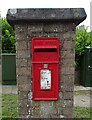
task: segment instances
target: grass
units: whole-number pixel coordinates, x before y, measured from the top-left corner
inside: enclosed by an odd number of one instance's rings
[[[74,113],[73,117],[74,115],[74,118],[92,118],[91,114],[90,113],[92,110],[92,108],[82,107],[74,107],[73,109]]]
[[[85,91],[83,90],[78,90],[73,93],[76,95],[83,95],[90,94],[90,90]]]
[[[17,95],[13,94],[2,94],[2,118],[18,118],[18,112],[17,107],[18,109]],[[74,113],[74,115],[73,113],[74,118],[90,118],[90,108],[84,107],[74,107],[73,109]],[[91,110],[92,112],[92,107]],[[92,119],[92,116],[91,117]]]
[[[18,109],[17,111],[18,106],[17,99],[17,95],[13,94],[2,94],[2,118],[18,118]]]

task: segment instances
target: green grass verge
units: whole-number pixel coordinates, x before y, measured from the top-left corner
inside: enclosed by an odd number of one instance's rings
[[[78,90],[73,92],[75,93],[73,94],[78,95],[85,95],[90,94],[90,90],[84,91],[86,90]]]
[[[18,101],[17,103],[18,99],[17,101],[17,95],[13,94],[2,94],[2,118],[18,118]],[[92,118],[92,116],[90,116],[90,111],[92,111],[92,108],[82,107],[74,107],[73,109],[74,113],[73,114],[74,118]]]
[[[73,114],[74,118],[92,118],[91,114],[92,108],[84,107],[74,107],[73,109],[74,113]]]
[[[18,109],[17,95],[13,94],[2,94],[2,118],[18,118],[18,110],[17,107]]]

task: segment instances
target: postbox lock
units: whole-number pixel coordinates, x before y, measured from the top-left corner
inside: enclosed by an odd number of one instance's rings
[[[44,68],[48,68],[48,64],[44,64]]]

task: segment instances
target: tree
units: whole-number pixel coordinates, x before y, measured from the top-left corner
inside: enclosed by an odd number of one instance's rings
[[[87,32],[88,27],[84,27],[83,29],[79,29],[77,26],[76,31],[76,39],[75,52],[75,59],[76,67],[79,67],[80,65],[81,54],[84,52],[86,46],[91,46],[90,32]]]
[[[1,18],[0,20],[2,23],[2,53],[15,53],[16,49],[15,51],[15,43],[16,45],[15,38],[15,34],[13,29],[8,23],[5,18]]]

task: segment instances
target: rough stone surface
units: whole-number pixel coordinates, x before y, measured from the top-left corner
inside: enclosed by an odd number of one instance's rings
[[[68,28],[68,26],[61,24],[62,27],[60,29],[59,26],[57,30],[55,33],[53,26],[54,26],[54,22],[53,24],[50,24],[50,26],[52,26],[50,30],[52,31],[44,32],[44,29],[42,30],[37,28],[37,29],[34,33],[34,28],[36,29],[36,24],[31,28],[31,25],[26,26],[27,25],[24,25],[25,27],[22,26],[22,28],[20,26],[19,32],[17,31],[20,39],[17,39],[17,44],[20,44],[20,42],[22,46],[18,47],[17,50],[17,72],[18,78],[17,76],[18,83],[19,97],[19,101],[24,100],[26,101],[26,98],[28,101],[28,96],[27,98],[28,93],[32,94],[31,87],[31,77],[29,77],[27,76],[31,76],[31,52],[29,48],[28,47],[28,42],[31,49],[31,38],[34,37],[48,37],[46,36],[52,37],[52,36],[61,38],[60,39],[60,63],[59,86],[59,100],[57,101],[33,101],[33,100],[29,98],[29,104],[31,107],[30,111],[31,117],[32,118],[63,118],[63,117],[67,118],[70,116],[71,119],[72,115],[73,100],[74,74],[74,56],[75,58],[74,51],[74,39],[75,27],[76,26],[71,23],[71,25],[69,24],[69,28]],[[30,40],[22,39],[22,32],[21,34],[20,29],[25,28],[26,27],[28,28],[26,33],[29,37],[30,35]],[[27,108],[25,108],[25,110],[23,114],[22,113],[22,107],[19,106],[19,115],[23,117],[28,116],[28,114],[26,111]],[[15,31],[18,30],[19,26],[17,25],[16,24]],[[49,25],[43,24],[43,28],[46,28],[44,26],[48,27]],[[74,27],[73,32],[71,29],[73,26],[74,26]],[[69,107],[70,111],[65,110]],[[39,26],[42,26],[42,24],[39,24]],[[68,30],[67,32],[65,29],[68,29]],[[64,31],[63,31],[63,27],[64,29]],[[60,31],[61,31],[62,31],[61,34]],[[47,27],[45,30],[46,31]],[[24,33],[23,36],[24,38]],[[59,28],[59,32],[58,31]],[[21,35],[21,39],[20,37]],[[22,47],[23,45],[23,49]],[[29,80],[27,79],[29,78]],[[26,36],[25,37],[26,39]]]
[[[69,9],[16,9],[12,9],[8,10],[7,18],[9,22],[13,25],[14,25],[16,36],[17,45],[16,50],[16,61],[17,70],[16,68],[17,76],[19,105],[19,117],[22,118],[72,118],[72,116],[73,110],[72,112],[73,105],[73,101],[74,81],[74,71],[75,51],[74,52],[75,44],[75,34],[76,24],[77,24],[83,20],[86,16],[84,9],[71,9],[67,8]],[[31,62],[32,54],[31,48],[32,49],[31,45],[32,37],[58,37],[60,40],[60,52],[59,73],[59,100],[55,101],[33,101],[32,98],[32,78],[31,74],[32,70],[31,68],[32,64]],[[40,21],[45,21],[43,22]]]
[[[28,8],[30,9],[26,8],[28,9],[9,9],[7,15],[7,20],[9,20],[9,23],[12,24],[16,24],[16,22],[25,21],[71,21],[76,23],[77,24],[78,24],[83,21],[86,17],[86,14],[83,8],[62,8],[54,9],[56,8],[50,9],[52,8],[47,9],[49,8],[45,9],[32,9]]]

